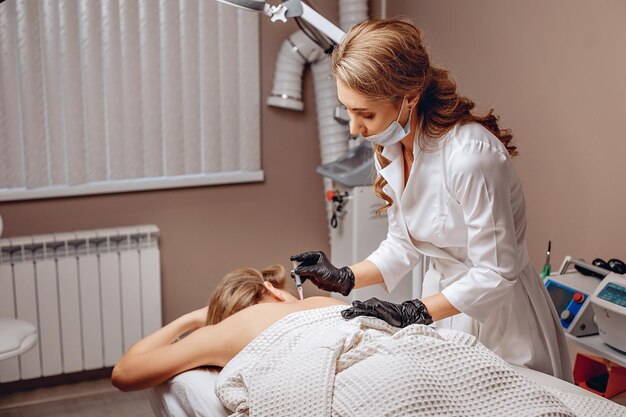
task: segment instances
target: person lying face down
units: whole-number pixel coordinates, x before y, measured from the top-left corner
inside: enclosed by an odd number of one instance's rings
[[[524,378],[468,334],[451,331],[441,333],[427,326],[413,325],[401,330],[383,321],[366,318],[354,321],[342,319],[345,303],[328,297],[311,297],[301,301],[284,289],[285,271],[279,265],[260,271],[250,268],[239,269],[226,275],[210,298],[210,305],[185,314],[132,346],[115,366],[112,376],[113,385],[125,392],[153,387],[184,371],[204,366],[221,367],[220,377],[215,386],[215,394],[230,412],[255,403],[255,415],[335,415],[356,416],[371,415],[459,415],[459,410],[467,410],[467,415],[574,415],[553,394]],[[434,413],[429,398],[436,398],[439,409]],[[313,405],[324,412],[312,412],[307,408]],[[588,409],[595,410],[599,406],[591,401]],[[190,332],[188,336],[178,340],[179,336]],[[354,388],[363,395],[354,396]],[[257,364],[263,364],[259,373]],[[601,415],[618,415],[612,412]]]
[[[316,296],[300,300],[284,289],[286,276],[285,269],[279,265],[273,265],[260,271],[252,268],[237,269],[226,275],[211,296],[208,306],[187,313],[133,345],[122,357],[114,367],[111,378],[113,385],[122,391],[132,391],[153,387],[184,371],[204,366],[223,367],[257,336],[271,325],[291,313],[346,303],[329,297]],[[179,340],[180,336],[190,332],[187,336]]]
[[[253,305],[266,302],[287,301],[291,302],[299,300],[285,290],[286,273],[285,268],[280,265],[276,264],[259,271],[253,268],[241,268],[228,273],[221,281],[209,299],[206,321],[205,325],[213,325],[238,312]]]

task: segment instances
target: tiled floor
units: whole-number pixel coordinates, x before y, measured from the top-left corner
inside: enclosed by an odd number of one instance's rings
[[[134,417],[152,416],[153,412],[149,403],[147,390],[130,393],[123,393],[111,386],[110,379],[103,379],[34,390],[0,396],[0,417],[78,417],[82,416],[97,417],[123,416]]]

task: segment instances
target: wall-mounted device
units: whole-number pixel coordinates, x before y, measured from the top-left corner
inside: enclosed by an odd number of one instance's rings
[[[353,187],[369,185],[373,185],[376,175],[374,164],[374,152],[370,143],[366,142],[362,142],[359,146],[348,150],[335,161],[325,164],[319,166],[316,171],[321,175],[329,178],[347,187]]]
[[[592,307],[599,332],[600,337],[605,344],[626,353],[626,277],[615,273],[610,273],[599,284],[589,300]]]

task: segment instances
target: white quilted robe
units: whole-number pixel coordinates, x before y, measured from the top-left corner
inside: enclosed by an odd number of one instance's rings
[[[426,326],[413,325],[403,329],[395,328],[378,319],[362,317],[347,321],[339,313],[346,306],[333,306],[326,308],[293,313],[273,325],[256,338],[223,368],[215,388],[218,397],[234,416],[407,416],[571,416],[626,415],[623,407],[611,403],[547,390],[518,374],[505,362],[482,345],[471,335],[450,330],[435,330]]]

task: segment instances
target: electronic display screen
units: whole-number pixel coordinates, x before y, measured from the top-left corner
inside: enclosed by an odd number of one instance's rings
[[[626,307],[626,288],[623,287],[614,283],[610,282],[598,293],[598,298],[606,300],[610,302],[621,306]]]
[[[607,286],[606,289],[610,292],[617,295],[622,297],[626,297],[626,292],[621,289],[617,287],[611,286]]]
[[[572,299],[575,292],[559,286],[552,284],[547,287],[548,291],[555,306],[558,315],[559,314],[566,309]]]

